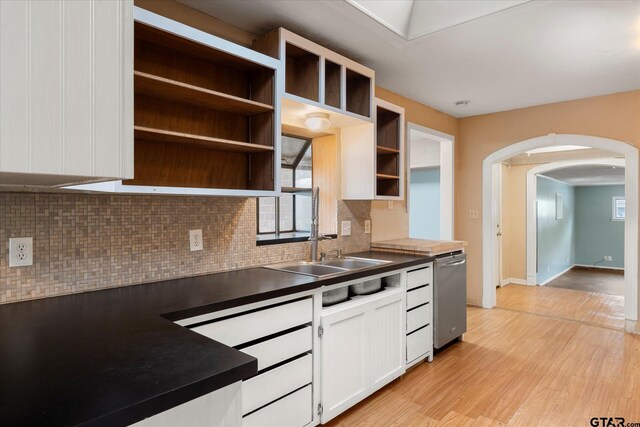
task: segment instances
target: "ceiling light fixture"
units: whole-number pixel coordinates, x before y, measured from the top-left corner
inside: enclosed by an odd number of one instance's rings
[[[465,107],[469,105],[471,101],[469,100],[458,100],[460,101],[456,101],[455,104],[456,107]]]
[[[316,112],[316,113],[308,113],[304,122],[305,127],[311,131],[315,132],[319,132],[327,130],[330,126],[329,113]]]

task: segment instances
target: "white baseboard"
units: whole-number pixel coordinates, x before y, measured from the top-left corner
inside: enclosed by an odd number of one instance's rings
[[[527,283],[526,279],[511,278],[501,279],[501,287],[510,284],[523,285],[527,285]]]
[[[538,284],[541,286],[543,286],[547,284],[553,280],[564,274],[573,268],[576,265],[572,265],[570,266],[564,270],[548,279],[542,283]]]
[[[578,267],[594,268],[601,269],[606,269],[611,270],[624,271],[624,268],[615,267],[596,265],[597,266],[591,265],[580,264],[576,264],[573,266]]]

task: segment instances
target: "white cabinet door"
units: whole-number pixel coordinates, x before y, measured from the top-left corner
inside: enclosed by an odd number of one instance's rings
[[[371,319],[369,323],[370,329],[370,341],[371,349],[369,353],[373,390],[377,390],[390,382],[402,374],[405,366],[404,349],[405,325],[405,310],[401,294],[396,294],[374,303],[370,312]]]
[[[57,185],[113,179],[131,178],[133,174],[133,0],[40,1],[34,0],[0,1],[0,185]]]
[[[366,305],[362,305],[327,315],[321,315],[321,324],[323,331],[321,349],[321,378],[322,382],[321,401],[323,406],[322,423],[326,422],[364,398],[369,394],[370,386],[368,363],[369,357],[368,331]]]
[[[321,422],[325,423],[405,372],[405,312],[403,291],[399,288],[378,294],[367,299],[356,300],[352,306],[346,305],[342,311],[337,305],[321,315],[321,323],[323,330],[321,341],[321,403],[323,408]]]

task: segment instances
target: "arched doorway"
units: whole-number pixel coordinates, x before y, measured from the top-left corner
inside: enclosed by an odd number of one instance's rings
[[[498,249],[493,236],[493,206],[497,195],[493,184],[492,169],[493,165],[504,161],[516,155],[532,150],[545,147],[559,145],[580,145],[624,155],[625,167],[625,192],[627,203],[627,217],[625,223],[625,319],[634,321],[638,320],[638,149],[624,142],[606,138],[585,135],[563,134],[551,134],[543,136],[529,139],[505,147],[489,155],[483,162],[483,307],[492,309],[496,304],[496,290],[494,285],[497,281],[496,272],[493,267],[493,261]]]

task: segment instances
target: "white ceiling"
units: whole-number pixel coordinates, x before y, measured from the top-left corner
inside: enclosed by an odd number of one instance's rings
[[[413,0],[345,0],[350,3],[398,34],[409,40],[419,37],[495,13],[526,2],[530,0],[458,0],[454,1],[448,0],[431,0],[427,1]]]
[[[541,175],[545,176],[576,186],[609,185],[624,185],[625,179],[624,180],[625,170],[623,167],[615,167],[603,165],[580,165],[547,172]]]
[[[178,0],[183,3],[254,33],[261,34],[282,26],[346,55],[376,70],[377,84],[458,117],[462,117],[636,89],[640,88],[640,0],[564,0],[530,1],[491,13],[491,1],[477,0],[478,8],[470,11],[455,1],[416,1],[411,18],[426,23],[412,31],[412,23],[402,25],[402,17],[406,17],[409,0],[366,2],[392,5],[400,11],[392,24],[409,36],[419,30],[431,33],[409,41],[346,0]],[[457,100],[472,100],[467,107],[454,107]],[[427,20],[429,14],[438,17],[437,22]]]

